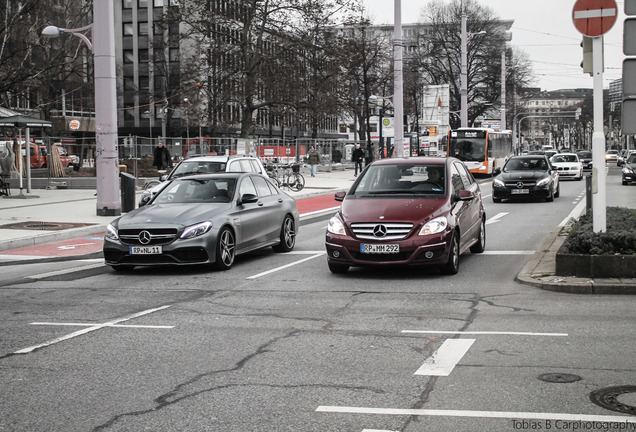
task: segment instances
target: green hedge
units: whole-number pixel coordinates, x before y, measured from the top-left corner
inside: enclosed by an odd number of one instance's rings
[[[594,233],[592,214],[583,215],[572,227],[568,237],[565,242],[565,252],[575,254],[610,255],[619,254],[627,254],[631,255],[636,254],[636,210],[619,207],[608,207],[606,211],[606,232]]]

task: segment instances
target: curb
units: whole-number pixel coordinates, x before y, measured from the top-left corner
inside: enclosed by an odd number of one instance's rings
[[[96,224],[94,225],[66,230],[43,233],[34,237],[11,240],[8,240],[0,242],[0,251],[16,249],[38,245],[60,241],[70,239],[87,235],[102,234],[106,233],[106,225],[100,224]]]

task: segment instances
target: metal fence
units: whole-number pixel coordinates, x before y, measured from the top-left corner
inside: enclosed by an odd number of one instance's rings
[[[258,157],[264,162],[290,163],[295,162],[305,164],[311,146],[315,147],[321,158],[319,169],[323,171],[342,170],[353,167],[351,156],[356,144],[362,144],[362,148],[367,148],[364,142],[316,139],[293,139],[283,140],[279,138],[254,138],[250,139],[198,137],[166,137],[120,136],[118,140],[118,153],[120,162],[130,174],[139,177],[141,166],[152,165],[153,151],[161,140],[172,156],[175,162],[194,155],[228,155],[247,154]],[[90,168],[95,167],[96,146],[94,137],[84,138],[49,137],[33,137],[35,143],[46,145],[60,145],[75,159],[77,167]]]

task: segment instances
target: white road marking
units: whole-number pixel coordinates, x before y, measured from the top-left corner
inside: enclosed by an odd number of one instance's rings
[[[335,207],[333,207],[315,211],[304,213],[300,215],[300,219],[304,219],[305,218],[316,214],[320,214],[329,211],[336,211],[341,207],[339,206]]]
[[[574,11],[574,19],[581,19],[598,18],[616,16],[616,9],[612,8],[606,9],[597,9],[581,11]]]
[[[532,255],[536,252],[532,250],[520,250],[500,251],[489,251],[487,250],[483,252],[478,255]]]
[[[475,341],[475,339],[447,339],[437,351],[430,357],[423,364],[415,373],[415,375],[436,376],[449,376],[453,369],[466,353]]]
[[[324,253],[326,252],[321,250],[311,251],[294,251],[296,250],[285,253],[285,255],[311,255]]]
[[[69,326],[88,327],[95,326],[95,323],[63,323],[41,322],[34,322],[29,325],[35,325],[58,326]],[[173,326],[149,325],[107,325],[103,327],[129,328],[147,328],[166,329],[170,329],[175,327]]]
[[[363,429],[362,432],[398,432],[396,431],[386,430],[368,429]]]
[[[93,242],[94,243],[86,243],[80,244],[66,245],[58,246],[57,248],[61,250],[67,250],[74,249],[79,246],[84,246],[97,244]]]
[[[578,218],[583,212],[583,210],[586,204],[586,200],[581,200],[578,204],[570,213],[558,226],[559,228],[563,227],[568,223],[570,219],[574,218]]]
[[[499,222],[499,219],[509,214],[508,212],[501,212],[490,218],[486,221],[486,225]]]
[[[44,273],[39,274],[35,275],[26,276],[27,278],[34,279],[41,279],[59,275],[72,273],[80,271],[93,269],[105,266],[104,265],[103,260],[99,259],[100,263],[84,265],[85,266],[76,267]]]
[[[297,265],[315,258],[320,257],[326,254],[326,252],[320,252],[316,254],[307,258],[302,259],[286,265],[274,268],[264,272],[251,276],[250,276],[245,279],[252,280],[282,270]]]
[[[514,332],[492,331],[443,331],[421,330],[402,330],[402,333],[432,334],[450,334],[483,335],[508,335],[531,336],[547,336],[562,337],[566,337],[569,335],[566,333],[547,333],[525,332]]]
[[[581,414],[555,413],[525,412],[479,411],[461,410],[410,409],[376,408],[328,406],[319,406],[315,412],[320,412],[362,414],[400,415],[411,416],[435,416],[458,417],[491,418],[516,419],[541,420],[558,420],[570,422],[615,422],[626,425],[636,422],[636,416],[585,415]]]
[[[117,324],[162,310],[171,307],[167,305],[156,308],[136,313],[129,316],[117,319],[101,324],[96,324],[92,326],[58,338],[52,340],[41,344],[25,348],[13,353],[15,354],[27,354],[37,349],[45,347],[70,339],[107,327],[111,327]]]

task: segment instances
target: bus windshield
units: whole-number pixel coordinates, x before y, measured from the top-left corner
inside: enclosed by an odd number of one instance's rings
[[[484,161],[486,150],[486,140],[482,138],[451,137],[449,145],[449,150],[448,155],[463,161]]]

